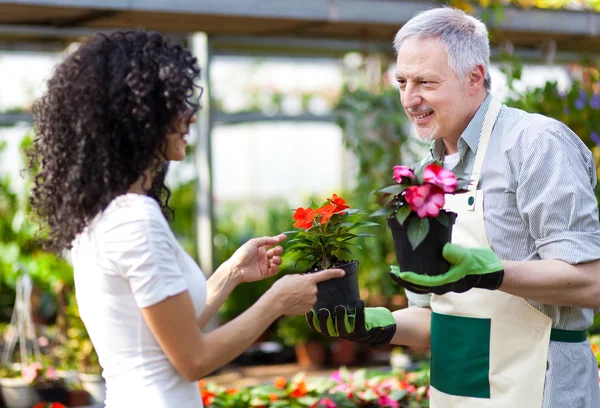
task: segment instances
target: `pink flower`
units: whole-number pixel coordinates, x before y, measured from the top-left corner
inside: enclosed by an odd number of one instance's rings
[[[455,175],[452,171],[444,169],[440,166],[436,164],[429,164],[424,168],[423,173],[423,177],[424,181],[429,183],[434,184],[442,188],[445,193],[453,193],[458,185],[457,179]]]
[[[342,381],[341,374],[339,370],[336,370],[330,377],[331,379],[339,383],[343,382]]]
[[[59,378],[58,377],[54,368],[55,367],[49,366],[48,366],[46,370],[46,377],[51,380],[55,380]]]
[[[414,178],[414,174],[413,172],[409,167],[405,166],[395,166],[393,167],[394,173],[393,178],[399,183],[403,182],[402,181],[402,177]]]
[[[320,407],[327,408],[337,408],[337,406],[335,402],[328,398],[324,398],[322,399],[321,399],[318,406]]]
[[[38,362],[34,362],[29,365],[21,370],[21,374],[24,380],[28,382],[28,383],[32,383],[34,381],[38,374],[38,370],[41,370],[42,368],[41,364]]]
[[[380,396],[378,400],[378,405],[382,407],[397,408],[399,408],[399,403],[396,401],[392,399],[387,396]]]
[[[412,211],[416,212],[420,218],[424,218],[428,216],[437,217],[441,208],[444,206],[445,202],[444,191],[439,187],[435,185],[427,183],[420,186],[410,186],[405,191],[405,199],[410,206]]]

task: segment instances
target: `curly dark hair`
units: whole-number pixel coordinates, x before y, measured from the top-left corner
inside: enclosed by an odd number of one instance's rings
[[[73,240],[99,212],[105,209],[114,198],[122,194],[151,167],[157,172],[148,194],[158,202],[166,216],[174,214],[168,203],[170,192],[164,181],[168,164],[161,161],[159,155],[166,148],[166,134],[173,129],[173,121],[185,112],[191,115],[199,109],[195,81],[201,73],[196,58],[186,49],[178,45],[171,45],[161,34],[142,31],[96,34],[57,66],[47,85],[47,91],[34,103],[35,135],[33,147],[29,153],[29,171],[34,175],[30,201],[33,211],[48,234],[46,245],[55,250],[70,248]]]

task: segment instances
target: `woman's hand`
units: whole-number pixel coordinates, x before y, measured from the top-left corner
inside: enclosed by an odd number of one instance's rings
[[[284,315],[300,315],[308,313],[313,307],[317,300],[317,284],[330,279],[344,276],[344,270],[338,269],[330,269],[312,273],[300,275],[301,274],[286,275],[275,282],[267,292],[270,297],[274,307]]]
[[[228,261],[230,264],[232,272],[238,282],[252,282],[264,279],[268,277],[276,275],[279,271],[279,266],[282,262],[281,257],[283,250],[282,246],[274,246],[282,242],[286,239],[286,234],[282,234],[272,237],[263,237],[251,239],[239,248]],[[268,249],[273,246],[275,248]]]

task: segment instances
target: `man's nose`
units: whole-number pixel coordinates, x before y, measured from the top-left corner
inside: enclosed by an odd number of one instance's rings
[[[401,103],[405,109],[412,108],[420,105],[423,101],[418,88],[413,85],[408,83],[405,88],[401,93]]]

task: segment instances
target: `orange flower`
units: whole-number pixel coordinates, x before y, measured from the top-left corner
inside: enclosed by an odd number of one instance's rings
[[[599,346],[596,344],[592,344],[591,347],[594,354],[598,354],[599,352]]]
[[[317,214],[321,216],[320,220],[320,224],[325,224],[329,219],[333,215],[337,212],[336,209],[336,205],[332,203],[329,203],[315,210],[315,214]]]
[[[350,208],[350,206],[346,205],[346,201],[340,197],[335,194],[333,194],[332,198],[327,200],[332,202],[336,207],[336,211],[334,212],[340,212],[346,209]]]
[[[278,400],[278,396],[279,395],[273,393],[269,394],[269,398],[271,402],[274,402]]]
[[[300,381],[297,385],[295,389],[290,393],[290,397],[294,398],[298,398],[303,396],[307,394],[308,392],[305,381]]]
[[[287,383],[286,379],[283,377],[278,377],[275,379],[274,386],[279,389],[284,389]]]
[[[206,382],[205,380],[201,380],[198,383],[198,387],[201,388],[199,389],[206,388]]]
[[[312,225],[313,220],[315,215],[315,211],[310,207],[305,209],[301,207],[296,209],[293,219],[297,221],[294,224],[295,227],[305,229],[309,229]]]
[[[226,394],[231,395],[238,393],[239,390],[235,388],[227,388],[226,390]]]

